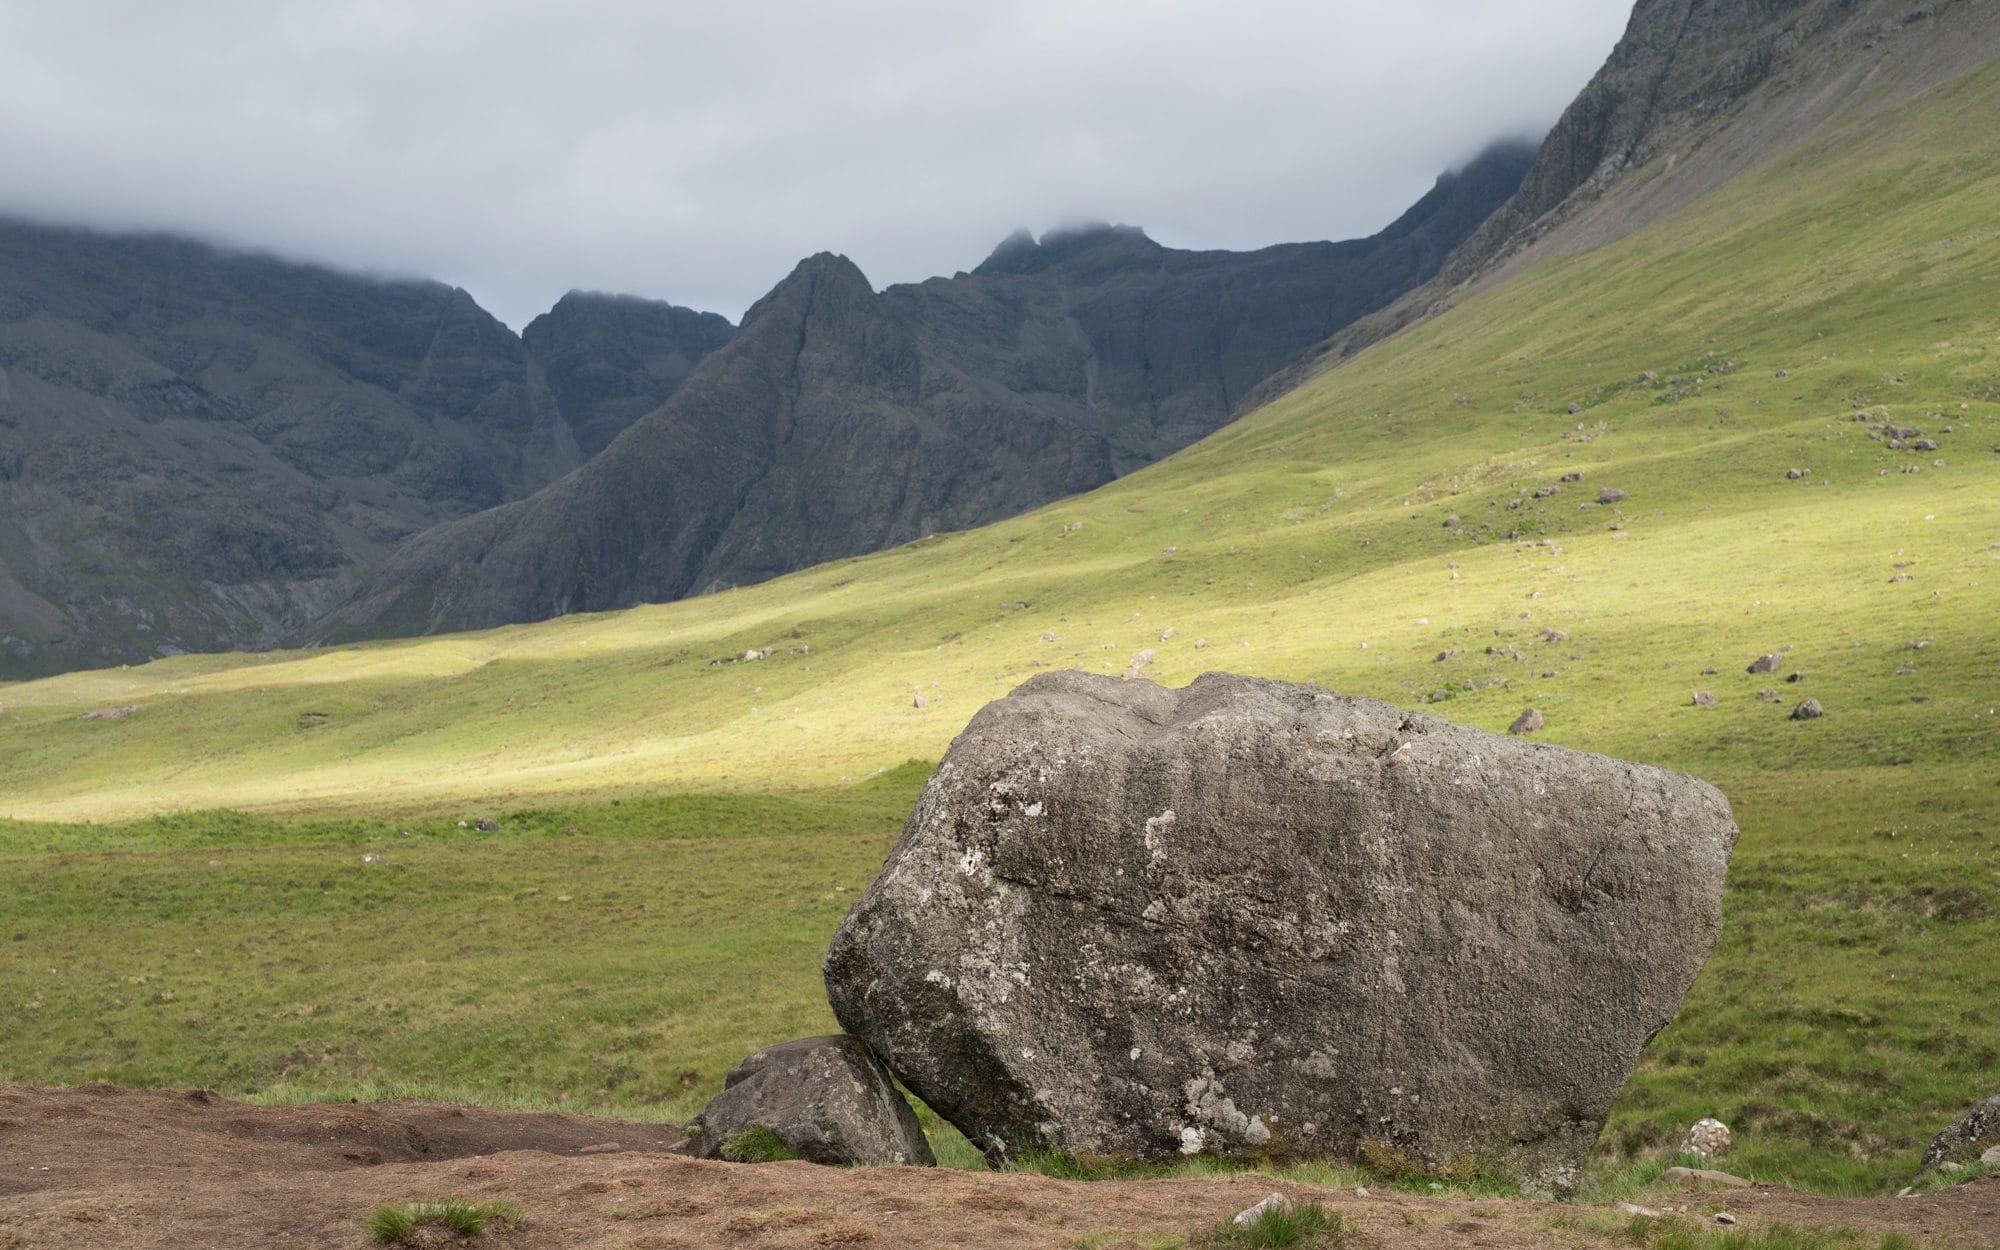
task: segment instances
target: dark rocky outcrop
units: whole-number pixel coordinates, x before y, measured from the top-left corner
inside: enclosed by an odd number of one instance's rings
[[[547,363],[463,292],[435,282],[378,280],[157,235],[113,235],[0,221],[0,679],[195,650],[272,646],[325,612],[407,535],[527,495],[581,464],[587,447],[670,391],[678,364],[726,337],[710,318],[662,305],[573,297],[542,321],[537,340],[553,354]],[[656,322],[679,337],[646,346]],[[576,355],[600,353],[597,369],[573,366]],[[562,409],[573,403],[584,434]]]
[[[766,1048],[749,1056],[727,1076],[725,1087],[687,1127],[688,1151],[700,1158],[724,1158],[727,1144],[747,1129],[761,1127],[776,1135],[791,1153],[810,1162],[836,1166],[894,1164],[933,1166],[936,1160],[915,1116],[880,1062],[852,1037],[830,1036],[801,1039]]]
[[[403,549],[318,631],[325,639],[480,627],[701,594],[1003,517],[1094,487],[1191,443],[1227,422],[1251,388],[1333,330],[1423,280],[1519,179],[1530,149],[1510,144],[1449,177],[1387,230],[1365,241],[1286,244],[1248,253],[1182,251],[1161,246],[1133,227],[1099,226],[1008,238],[973,272],[875,291],[851,261],[827,253],[808,259],[748,313],[740,331],[689,376],[684,385],[580,471],[526,501],[429,532]]]
[[[1722,881],[1736,834],[1725,799],[1708,785],[1676,773],[1497,736],[1309,687],[1212,674],[1180,690],[1077,673],[1041,675],[976,715],[933,776],[883,871],[835,934],[825,965],[835,1015],[879,1054],[915,1094],[996,1155],[1035,1146],[1153,1159],[1203,1151],[1238,1157],[1348,1156],[1384,1150],[1437,1167],[1469,1157],[1543,1189],[1570,1187],[1642,1045],[1671,1017],[1720,934]]]
[[[543,377],[583,456],[594,456],[632,424],[667,400],[707,355],[726,344],[736,329],[724,316],[628,296],[572,292],[522,330],[524,348],[539,363]]]

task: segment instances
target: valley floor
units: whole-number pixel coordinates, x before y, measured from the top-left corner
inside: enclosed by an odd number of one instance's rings
[[[1248,1173],[1205,1179],[1077,1182],[1019,1173],[978,1173],[946,1169],[831,1169],[798,1162],[750,1166],[696,1161],[664,1152],[677,1136],[671,1126],[435,1104],[254,1106],[204,1092],[141,1091],[98,1085],[52,1090],[0,1086],[0,1243],[8,1247],[362,1247],[374,1244],[366,1220],[380,1202],[448,1198],[511,1201],[521,1211],[519,1225],[478,1239],[495,1247],[804,1247],[835,1246],[1198,1249],[1227,1216],[1275,1190],[1321,1203],[1359,1233],[1346,1244],[1391,1250],[1421,1247],[1698,1247],[1710,1245],[1828,1249],[2000,1246],[2000,1175],[1907,1199],[1823,1197],[1774,1188],[1637,1197],[1663,1218],[1636,1217],[1614,1203],[1591,1205],[1321,1188]],[[1739,1221],[1726,1235],[1712,1220],[1724,1209]]]

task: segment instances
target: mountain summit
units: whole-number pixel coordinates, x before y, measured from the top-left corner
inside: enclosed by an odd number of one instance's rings
[[[706,359],[667,403],[639,421],[581,470],[528,499],[426,533],[403,547],[317,635],[336,638],[475,628],[701,594],[1007,516],[1102,484],[1199,439],[1227,422],[1252,388],[1326,336],[1420,282],[1516,187],[1534,149],[1516,142],[1497,146],[1439,184],[1393,225],[1366,241],[1287,244],[1246,253],[1168,249],[1131,226],[1100,224],[1008,236],[973,272],[875,291],[848,260],[826,254],[809,259],[748,313],[735,339]]]

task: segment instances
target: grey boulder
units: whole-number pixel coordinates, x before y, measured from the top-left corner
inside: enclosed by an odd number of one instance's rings
[[[1436,1168],[1470,1158],[1546,1191],[1569,1191],[1641,1047],[1671,1018],[1720,934],[1722,882],[1737,833],[1723,795],[1689,776],[1474,730],[1306,686],[1211,673],[1182,690],[1070,672],[1040,675],[975,715],[929,783],[880,875],[837,931],[825,961],[829,999],[844,1028],[865,1040],[916,1093],[996,1158],[1036,1147],[1147,1160],[1201,1153],[1257,1158],[1354,1157],[1370,1142]]]
[[[766,1048],[751,1055],[726,1076],[725,1087],[688,1126],[689,1152],[700,1158],[721,1158],[725,1144],[745,1130],[757,1126],[768,1129],[802,1160],[827,1165],[898,1164],[933,1166],[936,1160],[916,1118],[878,1059],[853,1037],[825,1036],[797,1040]]]

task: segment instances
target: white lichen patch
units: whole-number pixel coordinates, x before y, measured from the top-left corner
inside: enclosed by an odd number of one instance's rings
[[[1198,1128],[1189,1126],[1180,1129],[1180,1152],[1184,1155],[1192,1156],[1200,1153],[1203,1149],[1205,1144],[1203,1131]]]

